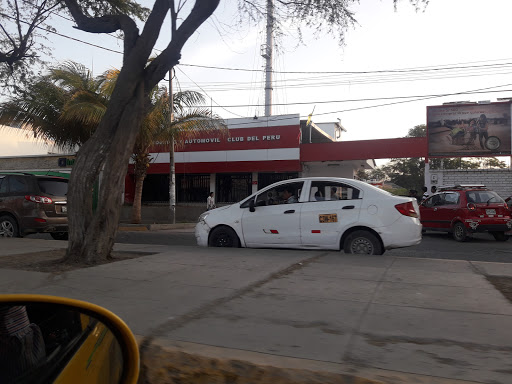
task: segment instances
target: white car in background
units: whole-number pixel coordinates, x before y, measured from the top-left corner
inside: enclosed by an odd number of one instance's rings
[[[342,250],[346,253],[379,255],[390,249],[415,245],[420,243],[422,226],[419,219],[419,208],[415,198],[396,196],[366,183],[355,180],[339,178],[312,177],[281,181],[266,187],[238,203],[208,211],[200,215],[195,231],[197,241],[199,246],[228,247],[276,248],[322,249]]]

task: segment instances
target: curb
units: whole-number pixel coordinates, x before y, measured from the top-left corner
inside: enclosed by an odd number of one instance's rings
[[[190,229],[195,228],[196,223],[186,223],[168,224],[164,223],[156,224],[158,223],[148,224],[137,224],[121,223],[118,228],[118,231],[152,231],[167,230]]]
[[[341,371],[335,372],[330,372],[326,370],[312,370],[308,367],[302,368],[296,367],[290,368],[272,364],[272,361],[262,362],[248,360],[242,351],[238,351],[243,355],[234,358],[221,356],[213,356],[207,353],[196,353],[200,351],[188,351],[173,347],[163,347],[158,340],[147,347],[141,361],[141,376],[138,382],[156,384],[164,384],[222,383],[257,384],[386,384],[383,381],[365,378],[361,376]],[[279,359],[279,357],[268,355],[272,358]]]
[[[178,383],[182,384],[205,383],[222,383],[231,382],[239,384],[397,384],[478,384],[478,382],[411,373],[350,364],[327,362],[248,351],[174,340],[164,338],[152,339],[151,344],[145,348],[141,363],[143,375],[146,383],[157,384],[164,384]],[[137,343],[142,343],[144,338],[136,335]]]

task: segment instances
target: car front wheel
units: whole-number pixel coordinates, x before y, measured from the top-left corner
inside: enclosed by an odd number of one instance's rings
[[[508,240],[509,236],[506,235],[505,232],[501,231],[494,231],[496,232],[491,232],[491,233],[496,241],[498,241],[503,242]]]
[[[18,237],[19,235],[18,230],[18,226],[16,220],[9,216],[5,215],[0,217],[0,236],[5,237]]]
[[[208,245],[211,247],[232,247],[236,248],[240,247],[240,242],[237,235],[233,229],[223,226],[225,227],[218,227],[213,230],[209,238]]]
[[[344,253],[356,254],[381,255],[385,252],[379,240],[375,235],[370,232],[362,230],[358,230],[350,234],[346,239],[344,243]]]
[[[452,235],[455,240],[459,242],[465,242],[467,239],[467,231],[463,223],[459,222],[457,222],[453,227],[453,231]]]

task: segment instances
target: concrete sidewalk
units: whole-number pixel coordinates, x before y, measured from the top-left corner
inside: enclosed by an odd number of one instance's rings
[[[512,264],[407,258],[390,256],[370,257],[347,255],[339,252],[178,247],[116,244],[115,250],[155,252],[154,255],[58,274],[0,269],[0,292],[49,294],[87,300],[106,307],[122,317],[137,335],[152,338],[167,349],[184,351],[205,356],[246,360],[258,364],[336,373],[348,373],[386,383],[510,383],[512,372],[512,305],[486,279],[484,274],[512,276]],[[35,239],[1,239],[0,256],[66,247],[66,242]]]

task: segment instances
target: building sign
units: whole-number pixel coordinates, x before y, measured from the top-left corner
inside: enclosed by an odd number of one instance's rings
[[[196,144],[221,143],[223,140],[229,143],[240,142],[248,142],[269,141],[280,140],[282,136],[278,135],[264,135],[260,136],[243,136],[222,138],[216,137],[212,138],[210,137],[198,139],[188,139],[184,140],[183,144]]]
[[[427,107],[427,121],[428,155],[433,157],[499,156],[511,154],[512,141],[511,128],[511,102],[500,102],[499,103],[477,104],[457,104]]]
[[[234,119],[226,120],[227,129],[216,132],[202,133],[177,143],[174,155],[174,160],[178,170],[187,173],[252,172],[278,171],[295,172],[300,171],[300,115],[287,115],[263,117],[257,119],[251,118]],[[169,164],[169,151],[167,146],[160,144],[150,148],[151,155],[154,160],[154,164]]]
[[[70,167],[74,165],[75,161],[75,159],[62,158],[58,158],[58,166],[61,167]]]

